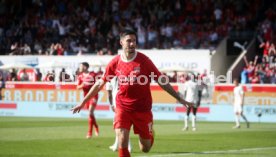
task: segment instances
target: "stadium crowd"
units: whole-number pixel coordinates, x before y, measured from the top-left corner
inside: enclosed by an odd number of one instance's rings
[[[120,30],[127,27],[134,28],[138,34],[138,47],[142,49],[194,49],[201,48],[214,49],[221,39],[227,36],[233,36],[241,38],[245,38],[254,32],[258,33],[261,43],[259,48],[264,50],[262,55],[258,55],[256,61],[246,61],[246,66],[241,73],[242,83],[275,83],[275,37],[276,23],[275,25],[276,14],[275,10],[276,6],[276,2],[257,0],[249,1],[243,0],[239,1],[223,0],[177,0],[173,1],[163,0],[116,0],[112,1],[104,0],[85,1],[55,0],[45,0],[13,1],[1,0],[0,5],[0,54],[13,55],[28,55],[32,54],[45,55],[70,55],[93,54],[103,55],[107,54],[111,55],[116,54],[120,46],[118,41]],[[174,75],[170,80],[174,83]]]
[[[176,0],[172,1],[168,0],[116,0],[112,1],[104,0],[96,0],[90,1],[80,0],[76,1],[66,0],[41,0],[13,1],[1,0],[0,5],[0,49],[1,54],[19,55],[30,54],[51,55],[104,54],[116,54],[119,47],[118,36],[121,29],[127,27],[133,28],[139,33],[138,43],[140,49],[151,49],[155,48],[162,49],[178,48],[182,49],[201,48],[213,49],[221,39],[230,34],[245,36],[255,30],[261,16],[262,9],[266,1],[258,0],[247,1],[245,0],[236,1],[226,0]]]
[[[275,33],[276,27],[276,15],[275,8],[276,10],[276,5],[274,5],[274,9],[270,8],[265,11],[265,16],[266,18],[261,22],[260,23],[257,29],[258,35],[259,46],[258,46],[261,53],[256,52],[256,55],[254,61],[248,61],[246,57],[244,57],[245,65],[245,66],[241,72],[241,83],[246,84],[246,83],[259,84],[276,84],[276,51],[275,47],[276,39]]]
[[[261,43],[260,47],[264,47],[262,56],[260,57],[256,54],[254,61],[248,61],[246,57],[244,57],[245,65],[246,65],[243,69],[241,73],[241,83],[246,84],[246,83],[259,84],[269,83],[276,84],[276,52],[274,44],[269,43],[271,42]]]

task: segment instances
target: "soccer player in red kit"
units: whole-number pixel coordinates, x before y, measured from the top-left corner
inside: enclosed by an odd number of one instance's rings
[[[104,74],[100,80],[96,82],[84,99],[80,104],[71,109],[75,113],[79,112],[80,110],[90,98],[94,96],[99,92],[106,82],[111,80],[114,76],[118,76],[119,86],[119,90],[116,97],[116,107],[114,125],[116,133],[119,138],[119,148],[118,153],[119,157],[129,157],[128,144],[129,134],[131,126],[133,125],[134,133],[139,135],[139,143],[140,149],[144,152],[149,152],[153,144],[154,139],[153,132],[153,116],[151,111],[152,105],[152,99],[150,89],[150,81],[153,79],[167,92],[185,106],[191,106],[192,104],[182,99],[172,87],[169,83],[168,78],[163,76],[149,58],[143,54],[136,51],[137,34],[133,30],[125,29],[120,35],[120,41],[123,51],[120,55],[115,56],[107,66]]]
[[[97,75],[96,73],[88,71],[89,65],[87,62],[84,62],[80,64],[79,70],[80,74],[78,76],[77,89],[82,89],[85,97],[87,95],[91,87],[95,84]],[[89,109],[89,115],[88,122],[89,126],[86,138],[88,138],[88,139],[92,137],[93,125],[95,128],[95,135],[98,136],[99,134],[99,128],[97,124],[96,119],[94,115],[94,111],[96,107],[98,98],[98,97],[97,93],[96,95],[89,99],[85,104],[86,109]]]

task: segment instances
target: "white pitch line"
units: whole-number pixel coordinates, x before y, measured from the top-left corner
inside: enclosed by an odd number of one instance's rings
[[[184,153],[170,154],[154,155],[138,156],[136,157],[171,157],[180,156],[195,155],[206,154],[221,153],[225,153],[238,152],[253,151],[264,150],[268,150],[275,149],[276,151],[276,147],[261,147],[257,148],[247,148],[243,149],[231,150],[215,151],[210,151],[200,152],[188,153]]]

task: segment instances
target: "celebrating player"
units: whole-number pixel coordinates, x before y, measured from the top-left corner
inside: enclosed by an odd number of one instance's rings
[[[93,72],[89,72],[88,70],[89,68],[89,64],[86,62],[84,62],[80,64],[79,69],[80,75],[79,73],[78,78],[77,89],[82,89],[84,93],[84,95],[85,97],[88,93],[90,89],[95,83],[97,74]],[[89,125],[88,131],[86,137],[88,139],[92,137],[93,125],[95,128],[95,135],[98,136],[99,134],[99,128],[94,115],[94,111],[96,107],[98,98],[98,96],[96,93],[94,96],[89,98],[90,99],[86,101],[86,108],[90,109],[89,110],[88,127]]]
[[[162,76],[156,67],[148,57],[141,53],[136,51],[137,37],[136,33],[132,30],[126,29],[120,35],[120,41],[123,51],[120,55],[115,56],[107,66],[103,77],[93,86],[80,104],[72,108],[73,113],[79,112],[89,100],[89,99],[97,94],[105,84],[106,82],[111,80],[114,76],[118,76],[119,86],[119,90],[116,97],[116,104],[114,128],[119,139],[119,149],[118,153],[119,157],[129,157],[130,155],[128,148],[129,132],[132,125],[133,125],[134,133],[139,135],[139,143],[140,149],[144,152],[149,152],[154,142],[153,129],[153,118],[151,110],[152,106],[152,99],[150,89],[150,81],[153,79],[167,92],[185,106],[191,105],[192,104],[181,98],[169,83],[168,79]]]
[[[118,78],[116,77],[114,77],[111,81],[106,83],[106,89],[108,93],[108,96],[109,102],[113,111],[115,112],[116,104],[116,97],[118,90]],[[118,136],[116,135],[114,144],[113,145],[109,147],[112,151],[117,151],[118,149]],[[129,138],[128,149],[130,153],[131,151],[131,143]]]
[[[249,123],[243,113],[243,109],[244,95],[243,87],[240,84],[239,86],[239,82],[238,79],[234,79],[234,85],[235,85],[234,89],[233,93],[234,91],[234,101],[233,105],[235,114],[235,118],[236,124],[233,128],[235,129],[240,128],[240,116],[244,119],[247,124],[247,128],[249,128]]]

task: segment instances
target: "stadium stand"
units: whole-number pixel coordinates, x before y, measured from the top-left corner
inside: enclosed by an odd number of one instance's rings
[[[93,1],[47,0],[41,0],[13,1],[1,0],[0,5],[0,55],[80,55],[84,54],[111,55],[116,54],[120,46],[118,40],[118,35],[121,29],[128,27],[133,28],[139,33],[138,44],[139,48],[144,49],[216,49],[217,45],[226,37],[231,41],[258,38],[258,50],[256,53],[257,59],[252,68],[250,65],[254,61],[246,61],[246,66],[241,72],[241,76],[243,83],[275,83],[275,58],[276,54],[275,47],[276,35],[275,37],[276,2],[269,0],[236,1],[222,0],[200,0],[196,1],[182,0],[171,1],[147,0],[116,0],[111,2],[98,0]],[[267,47],[265,42],[269,42]]]
[[[275,12],[272,7],[270,1],[252,0],[254,1],[236,1],[220,0],[216,1],[208,0],[191,1],[187,0],[166,1],[152,0],[135,0],[131,1],[125,0],[111,1],[113,2],[97,0],[93,1],[47,0],[8,1],[2,0],[0,3],[0,49],[1,54],[20,55],[30,54],[49,55],[65,55],[88,54],[116,54],[119,47],[118,38],[118,34],[121,29],[125,27],[131,27],[136,29],[139,34],[139,48],[146,49],[150,49],[154,48],[163,49],[177,48],[182,49],[196,49],[201,48],[214,49],[221,39],[227,36],[234,37],[250,37],[257,28],[261,28],[266,38],[271,38],[272,42],[272,36],[267,35],[263,27],[256,27],[263,21],[270,21],[273,25],[270,31],[275,30],[275,24],[271,22],[275,19]]]

